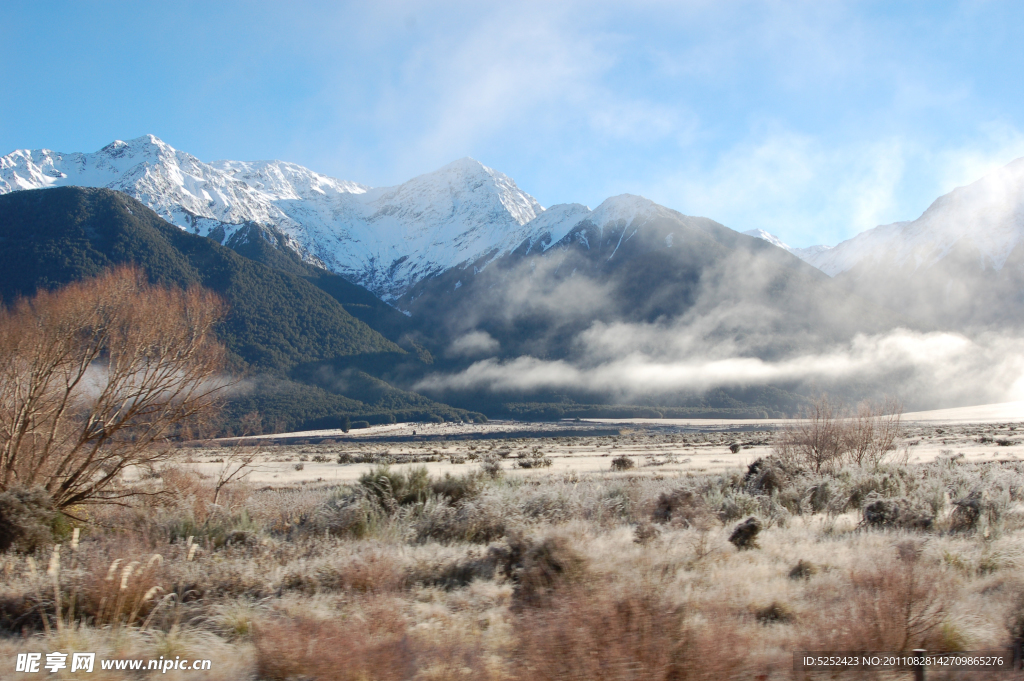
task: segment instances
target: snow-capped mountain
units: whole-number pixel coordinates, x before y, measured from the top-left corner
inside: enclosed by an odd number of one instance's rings
[[[760,229],[744,231],[743,234],[764,240],[795,255],[806,262],[818,267],[817,261],[821,259],[824,253],[831,250],[832,246],[822,245],[818,245],[802,248],[795,248],[790,246],[785,243],[777,236]]]
[[[887,265],[911,272],[932,267],[953,253],[970,253],[979,269],[1001,270],[1014,249],[1024,241],[1024,158],[1016,160],[969,185],[957,188],[939,198],[916,220],[882,225],[866,231],[833,247],[817,246],[802,249],[789,247],[777,237],[761,230],[753,230],[743,233],[763,239],[789,251],[833,277],[848,271],[861,264],[868,265],[884,261]]]
[[[362,285],[392,301],[416,281],[491,253],[499,256],[533,236],[529,222],[545,211],[536,200],[517,187],[512,179],[467,157],[395,187],[373,188],[324,176],[294,164],[276,161],[205,163],[149,135],[125,142],[117,141],[92,154],[20,150],[0,158],[0,193],[65,185],[112,188],[133,196],[179,227],[229,244],[233,235],[246,224],[255,224],[281,232],[286,244],[305,258]]]
[[[785,243],[777,236],[769,233],[761,229],[754,229],[743,232],[743,234],[755,237],[761,239],[787,251],[792,252],[795,250]]]
[[[976,250],[978,267],[984,269],[1000,270],[1015,247],[1024,240],[1024,159],[1018,159],[973,183],[958,188],[939,198],[916,220],[880,226],[862,233],[836,246],[815,265],[833,277],[861,263],[884,257],[902,268],[917,269],[931,267],[955,250]]]

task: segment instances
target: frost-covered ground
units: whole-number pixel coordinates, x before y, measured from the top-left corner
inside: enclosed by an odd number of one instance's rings
[[[612,458],[627,456],[635,463],[630,475],[668,476],[743,468],[770,453],[773,434],[791,422],[784,420],[752,420],[748,421],[645,419],[623,420],[608,419],[577,422],[538,423],[497,421],[486,424],[453,423],[437,424],[388,424],[343,433],[335,430],[313,431],[259,437],[248,440],[261,451],[249,479],[254,482],[275,484],[301,482],[350,482],[384,462],[400,470],[424,465],[432,475],[477,470],[486,459],[496,457],[510,474],[532,476],[555,472],[598,472],[610,470]],[[962,453],[967,461],[1024,460],[1024,403],[1010,403],[904,414],[904,433],[897,450],[906,450],[909,463],[920,463]],[[183,449],[182,456],[189,458],[207,474],[214,475],[234,441],[225,441],[224,447]],[[551,461],[549,466],[520,468],[520,460],[527,463],[539,455]]]

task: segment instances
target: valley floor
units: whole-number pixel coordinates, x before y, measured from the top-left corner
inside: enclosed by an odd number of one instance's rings
[[[126,484],[164,493],[134,507],[80,509],[90,520],[77,546],[65,535],[60,550],[0,554],[0,678],[34,678],[12,672],[18,653],[96,652],[101,659],[210,659],[210,671],[134,672],[130,678],[205,679],[587,679],[640,680],[801,678],[792,665],[794,651],[1006,651],[1015,636],[1024,636],[1024,463],[1018,462],[1024,425],[1006,421],[960,423],[914,419],[901,443],[909,463],[872,469],[847,466],[827,474],[782,468],[749,470],[748,465],[770,453],[776,423],[736,429],[728,424],[629,423],[551,424],[548,437],[537,437],[538,424],[396,425],[347,434],[299,434],[236,447],[208,445],[181,449],[175,462],[159,470],[139,471]],[[803,678],[909,678],[909,671],[850,670],[835,676],[803,671]],[[238,457],[252,457],[252,473],[244,480],[213,489]],[[1006,672],[970,673],[930,670],[928,678],[1014,678]],[[99,670],[91,674],[51,673],[54,678],[125,679],[126,672]],[[755,516],[761,530],[745,545],[736,528]],[[960,510],[977,493],[976,515]],[[872,507],[898,510],[879,520]]]
[[[576,422],[542,423],[498,421],[493,423],[393,424],[352,431],[314,431],[248,438],[240,443],[259,452],[248,481],[263,484],[353,482],[379,464],[389,464],[400,470],[424,465],[432,475],[475,471],[488,456],[498,456],[519,475],[542,475],[565,472],[590,473],[609,472],[611,459],[625,455],[634,461],[628,475],[643,474],[657,476],[718,472],[744,467],[770,454],[773,434],[793,421],[779,420],[730,421],[701,419],[685,420],[656,419],[608,420]],[[969,462],[1024,459],[1024,403],[1010,403],[1014,408],[1003,405],[907,414],[904,420],[904,436],[897,446],[906,449],[910,463],[932,462],[939,457],[962,453]],[[229,440],[188,450],[185,459],[204,474],[215,476],[225,455],[239,440]],[[518,468],[519,462],[539,453],[551,462],[545,467]],[[338,458],[348,456],[347,463],[338,465]]]

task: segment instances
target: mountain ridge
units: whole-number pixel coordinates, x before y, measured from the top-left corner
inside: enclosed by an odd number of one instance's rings
[[[533,197],[519,189],[511,178],[467,157],[393,187],[374,188],[325,176],[298,165],[280,161],[217,161],[207,164],[150,134],[128,141],[116,141],[91,154],[54,152],[50,150],[18,150],[0,158],[0,193],[67,185],[116,189],[141,201],[169,222],[191,232],[227,243],[246,225],[255,224],[280,233],[283,244],[305,260],[343,276],[387,300],[394,300],[412,283],[461,263],[478,259],[486,252],[506,252],[530,236],[525,225],[544,210]]]

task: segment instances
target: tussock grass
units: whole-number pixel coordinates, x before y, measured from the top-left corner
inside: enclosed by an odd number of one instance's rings
[[[531,475],[470,473],[432,478],[423,471],[375,470],[355,484],[262,488],[233,483],[213,505],[209,482],[182,467],[138,483],[167,491],[141,507],[92,509],[79,545],[0,554],[0,653],[94,650],[124,657],[176,654],[215,660],[211,679],[672,679],[791,678],[793,650],[960,650],[1003,647],[1024,630],[1024,466],[1015,462],[968,463],[952,454],[926,465],[847,467],[825,474],[766,459],[747,469],[711,475],[650,476],[623,472]],[[760,527],[754,542],[729,541],[750,517]],[[896,510],[879,523],[866,510],[881,502]],[[903,522],[904,517],[929,517],[930,523]]]

